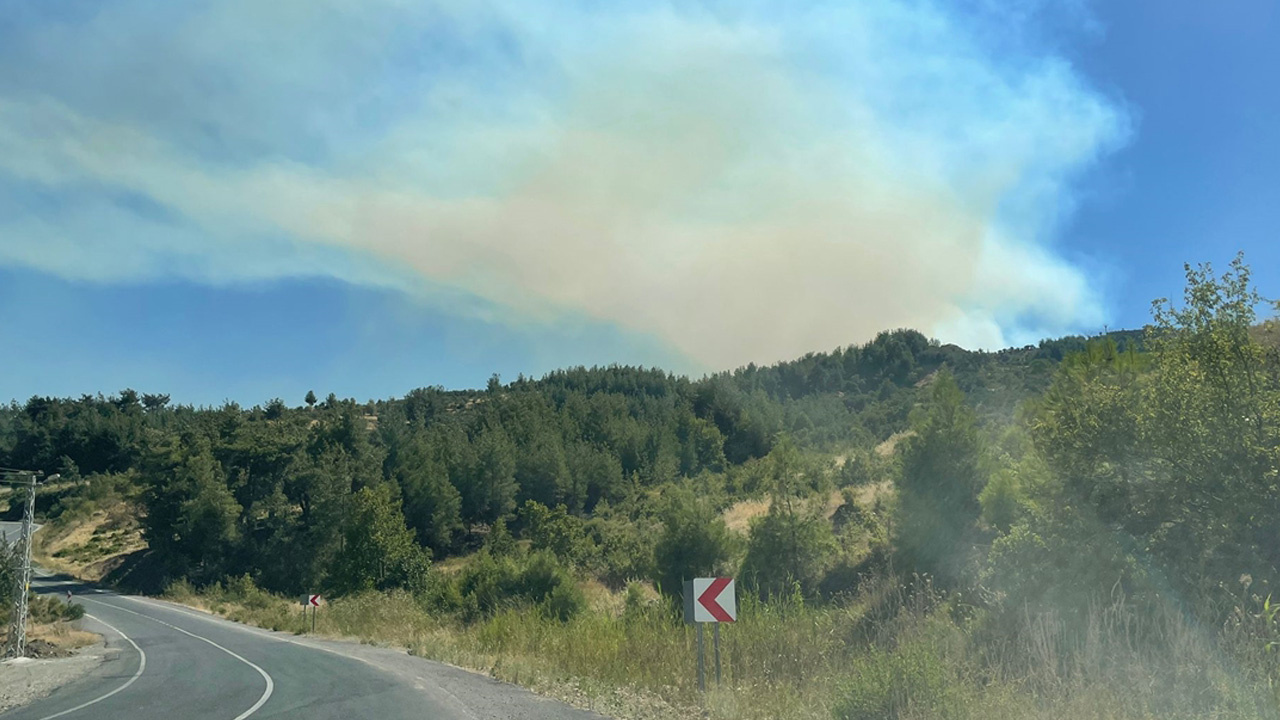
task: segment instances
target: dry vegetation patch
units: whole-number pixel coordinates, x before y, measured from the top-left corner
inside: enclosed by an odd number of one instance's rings
[[[101,640],[101,636],[94,633],[77,628],[70,622],[63,621],[53,623],[35,624],[28,627],[28,639],[32,644],[39,642],[64,654],[68,654],[73,650],[94,645]]]
[[[104,509],[95,510],[85,520],[62,527],[50,526],[35,535],[33,552],[39,564],[54,571],[65,572],[89,581],[100,581],[123,557],[146,547],[134,508],[126,503],[121,502]]]
[[[881,443],[875,448],[875,452],[882,457],[891,457],[896,451],[898,444],[903,440],[914,435],[914,431],[908,430],[895,433]]]
[[[731,530],[745,535],[749,529],[751,520],[767,514],[771,503],[769,499],[753,499],[743,500],[733,504],[723,513],[726,526]]]

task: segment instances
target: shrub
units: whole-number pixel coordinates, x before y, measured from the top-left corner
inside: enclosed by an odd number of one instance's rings
[[[956,628],[945,621],[934,620],[916,637],[905,640],[892,649],[874,648],[854,660],[846,683],[835,706],[834,715],[841,720],[877,720],[907,717],[949,718],[962,716],[964,689],[953,660],[948,657],[946,642],[960,633]]]
[[[1006,469],[995,473],[979,495],[979,502],[981,506],[981,517],[988,526],[1007,533],[1019,517],[1022,500],[1018,476],[1011,470]]]
[[[233,577],[226,580],[221,599],[238,603],[252,609],[265,609],[274,605],[278,600],[275,596],[259,588],[248,574],[237,577]]]
[[[543,551],[523,557],[508,556],[496,557],[483,550],[458,579],[457,590],[465,620],[473,621],[484,615],[490,615],[507,606],[529,605],[538,607],[551,617],[567,621],[585,606],[585,599],[574,578],[557,560],[553,554]]]
[[[587,530],[599,549],[590,569],[602,582],[612,588],[620,588],[630,581],[652,577],[654,570],[654,540],[655,532],[635,521],[624,518],[593,518],[587,525]]]
[[[580,587],[571,580],[567,582],[561,581],[556,584],[539,607],[547,617],[559,620],[563,622],[571,619],[584,609],[586,602],[585,597]]]
[[[29,617],[31,622],[38,623],[51,623],[64,620],[78,620],[84,616],[85,610],[82,605],[74,603],[64,603],[55,596],[38,596],[32,595],[29,600]]]
[[[674,488],[671,493],[663,519],[664,529],[655,548],[655,582],[664,593],[675,596],[682,593],[684,580],[712,574],[726,563],[731,554],[732,542],[722,517],[711,504],[697,497],[688,488]]]
[[[168,583],[162,593],[162,597],[178,600],[192,597],[197,594],[193,585],[185,577],[181,577]]]
[[[1069,616],[1082,616],[1099,597],[1121,592],[1141,603],[1157,592],[1141,563],[1112,534],[1100,532],[1095,522],[1064,510],[1055,516],[1043,515],[1036,518],[1034,523],[1018,524],[992,543],[983,575],[984,585],[998,593],[996,608],[1006,613],[1019,614],[1027,607],[1057,610]]]
[[[550,551],[563,561],[572,564],[582,563],[596,553],[596,548],[586,533],[583,519],[568,514],[564,504],[551,509],[535,500],[527,500],[521,508],[519,518],[524,527],[523,536],[529,540],[532,549]]]
[[[823,516],[816,514],[804,514],[788,511],[775,502],[767,514],[752,521],[747,553],[740,573],[748,585],[755,587],[761,595],[770,595],[785,592],[793,580],[807,596],[815,594],[824,573],[830,565],[836,549],[830,526]]]

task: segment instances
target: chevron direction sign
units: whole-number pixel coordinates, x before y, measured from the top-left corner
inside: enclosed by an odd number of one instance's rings
[[[685,621],[691,623],[714,623],[735,622],[737,618],[736,595],[735,581],[731,578],[699,578],[686,582],[685,603]]]

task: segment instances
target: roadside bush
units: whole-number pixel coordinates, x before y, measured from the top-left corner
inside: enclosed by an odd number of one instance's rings
[[[583,519],[568,514],[564,504],[551,508],[533,500],[527,500],[519,511],[519,519],[523,527],[523,536],[530,541],[530,547],[534,550],[546,550],[552,552],[561,560],[570,564],[581,564],[596,554],[597,549],[586,532]]]
[[[248,574],[237,577],[228,578],[224,584],[216,583],[212,586],[212,590],[206,590],[206,594],[216,599],[240,604],[251,609],[264,609],[273,606],[278,600],[277,596],[259,588]]]
[[[948,718],[963,717],[964,701],[963,681],[948,646],[963,642],[963,636],[956,627],[942,619],[931,619],[918,635],[904,640],[891,649],[872,647],[866,654],[854,658],[847,681],[835,706],[834,715],[841,720],[877,720],[909,717]]]
[[[661,591],[671,596],[678,596],[682,593],[684,580],[713,574],[727,563],[732,553],[733,541],[721,515],[712,504],[697,496],[689,488],[673,488],[666,500],[667,504],[663,517],[664,529],[655,546],[655,582]]]
[[[587,531],[599,549],[590,567],[591,572],[602,582],[611,588],[617,589],[634,580],[651,578],[654,571],[654,539],[657,528],[650,528],[641,521],[633,521],[626,518],[593,518],[587,525]]]
[[[986,525],[1006,534],[1020,517],[1022,500],[1020,489],[1019,478],[1013,470],[1003,469],[993,474],[978,498],[981,508],[981,518]]]
[[[1141,605],[1158,592],[1141,563],[1113,536],[1098,529],[1097,524],[1068,511],[1062,511],[1058,517],[1040,516],[1035,521],[1017,525],[993,542],[982,578],[985,586],[997,593],[995,608],[999,613],[1019,615],[1026,607],[1052,609],[1071,617],[1083,616],[1100,596],[1123,594]]]
[[[819,584],[834,558],[836,548],[830,525],[821,514],[793,512],[788,511],[775,502],[766,515],[752,520],[747,552],[740,574],[747,585],[753,587],[763,596],[785,593],[793,580],[809,597],[817,593]]]
[[[569,620],[581,612],[586,604],[585,597],[580,587],[572,581],[566,582],[561,581],[556,583],[545,599],[539,606],[540,610],[548,617],[564,622]]]
[[[82,605],[74,603],[70,604],[65,603],[53,596],[40,596],[32,595],[29,600],[30,621],[36,623],[51,623],[61,621],[78,620],[84,616],[85,610]]]
[[[168,583],[161,594],[162,597],[174,600],[180,600],[193,597],[197,594],[195,587],[184,576]]]
[[[504,607],[528,605],[537,607],[551,617],[562,620],[570,619],[585,607],[585,598],[569,571],[559,564],[552,553],[544,551],[521,557],[513,556],[496,557],[483,550],[459,577],[457,586],[465,621],[474,621],[483,616],[491,615]]]

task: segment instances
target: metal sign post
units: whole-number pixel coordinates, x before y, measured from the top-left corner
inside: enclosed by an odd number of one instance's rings
[[[705,692],[705,674],[704,659],[705,655],[704,648],[704,623],[697,623],[697,644],[698,648],[697,663],[697,673],[698,687],[700,692]]]
[[[713,624],[713,639],[714,655],[715,677],[717,686],[721,686],[721,668],[720,645],[720,623]]]
[[[301,597],[301,604],[303,607],[304,631],[305,627],[308,607],[311,613],[311,631],[314,635],[315,630],[316,616],[316,611],[322,603],[322,597],[318,594],[306,594]]]

